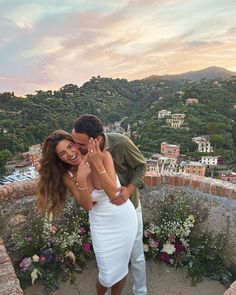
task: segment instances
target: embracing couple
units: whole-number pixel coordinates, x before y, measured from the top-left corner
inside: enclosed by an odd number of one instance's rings
[[[138,188],[142,187],[142,181],[145,171],[145,161],[143,155],[129,138],[123,135],[114,133],[104,133],[101,121],[95,116],[87,114],[80,117],[75,121],[72,135],[61,130],[55,131],[45,139],[43,146],[39,172],[40,175],[37,206],[42,212],[49,211],[60,214],[66,202],[66,194],[67,188],[83,208],[89,212],[89,219],[93,246],[99,271],[98,281],[96,287],[98,295],[110,294],[119,295],[123,289],[128,271],[128,264],[131,259],[131,268],[134,279],[133,293],[137,295],[147,294],[146,283],[146,269],[142,238],[143,234],[143,223]]]

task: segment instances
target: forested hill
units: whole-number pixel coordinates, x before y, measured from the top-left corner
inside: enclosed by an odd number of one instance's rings
[[[236,115],[236,91],[230,80],[221,81],[205,80],[191,83],[185,80],[145,80],[138,80],[129,82],[124,79],[103,78],[99,77],[94,77],[80,87],[70,84],[64,86],[58,91],[37,91],[35,95],[27,95],[26,98],[15,97],[13,93],[0,93],[0,163],[2,158],[1,151],[6,150],[13,154],[19,152],[27,150],[27,147],[33,144],[42,142],[45,137],[52,131],[56,129],[64,129],[70,132],[74,120],[83,113],[92,113],[98,116],[106,123],[112,123],[126,116],[128,117],[127,123],[131,123],[132,129],[137,129],[141,136],[138,144],[143,145],[149,149],[156,150],[160,142],[167,139],[174,143],[181,140],[189,144],[191,135],[210,134],[221,134],[225,139],[224,143],[227,149],[233,149],[233,140],[230,134]],[[191,129],[187,131],[174,131],[163,127],[163,122],[157,121],[157,112],[162,109],[167,109],[175,113],[185,112],[186,116],[186,125]],[[199,98],[199,105],[188,106],[185,103],[187,98]],[[178,95],[178,91],[183,91],[184,95]]]

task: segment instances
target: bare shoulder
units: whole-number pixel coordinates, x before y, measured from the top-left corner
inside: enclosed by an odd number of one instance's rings
[[[66,185],[64,186],[70,187],[72,182],[72,180],[68,172],[65,172],[63,176],[63,183]]]

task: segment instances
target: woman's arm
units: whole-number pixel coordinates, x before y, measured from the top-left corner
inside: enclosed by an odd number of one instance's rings
[[[87,211],[91,210],[93,206],[93,203],[91,195],[89,192],[86,179],[88,175],[91,171],[89,166],[87,165],[87,161],[85,158],[80,164],[79,168],[78,169],[77,174],[74,181],[70,176],[69,173],[64,175],[63,180],[65,185],[81,206]]]

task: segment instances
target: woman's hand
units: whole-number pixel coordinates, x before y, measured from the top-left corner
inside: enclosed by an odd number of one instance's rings
[[[105,152],[106,151],[101,151],[98,140],[97,139],[93,139],[91,138],[88,145],[88,155],[90,163],[92,163],[96,170],[99,171],[102,164]]]
[[[82,160],[79,165],[76,175],[76,179],[78,182],[82,181],[82,182],[86,181],[87,176],[91,173],[91,170],[89,161],[88,156],[89,158],[88,153]]]

